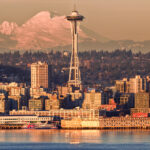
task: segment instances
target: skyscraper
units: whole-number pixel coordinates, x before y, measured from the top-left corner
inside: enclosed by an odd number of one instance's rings
[[[77,12],[79,11],[73,10],[75,11],[72,11],[71,15],[67,16],[67,20],[71,22],[72,36],[72,52],[70,65],[69,78],[68,84],[69,86],[80,87],[81,85],[81,77],[79,67],[78,49],[78,25],[80,24],[77,24],[85,18]]]
[[[44,62],[43,64],[42,62],[39,62],[31,64],[31,88],[38,88],[42,87],[44,88],[48,88],[48,64]]]

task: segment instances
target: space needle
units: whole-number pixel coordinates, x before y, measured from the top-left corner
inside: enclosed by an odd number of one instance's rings
[[[71,15],[67,16],[66,17],[67,20],[71,22],[72,39],[72,50],[71,59],[70,66],[69,75],[68,86],[70,87],[74,87],[81,88],[81,78],[79,66],[78,49],[78,32],[79,22],[83,21],[84,17],[85,16],[83,16],[78,13],[79,12],[75,10],[73,11],[72,11]]]

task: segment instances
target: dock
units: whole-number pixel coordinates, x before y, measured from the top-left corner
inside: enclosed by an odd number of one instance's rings
[[[110,118],[101,118],[92,120],[88,119],[89,120],[85,119],[75,118],[71,120],[61,120],[61,128],[66,129],[133,129],[149,129],[150,127],[150,119],[149,117],[145,118],[144,117],[142,118],[124,117],[114,117]]]
[[[0,129],[21,129],[23,126],[23,124],[0,124]]]

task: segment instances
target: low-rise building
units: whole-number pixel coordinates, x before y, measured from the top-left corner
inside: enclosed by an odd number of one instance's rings
[[[127,109],[135,107],[134,106],[134,94],[126,93],[122,94],[121,93],[120,100],[119,106],[123,109]]]
[[[0,94],[0,113],[8,113],[10,109],[9,106],[10,106],[9,101],[5,95],[4,94]]]
[[[61,95],[66,96],[69,92],[69,87],[65,86],[59,86],[57,87],[59,95]]]
[[[149,97],[149,93],[143,92],[139,92],[141,93],[136,93],[135,96],[135,101],[134,104],[135,102],[134,108],[149,108],[150,106]]]
[[[54,94],[49,94],[51,95],[47,98],[49,99],[45,99],[45,110],[59,109],[60,107],[59,100],[57,99],[57,95],[56,94],[52,95]]]
[[[29,110],[34,111],[39,111],[44,110],[44,103],[45,103],[43,98],[34,99],[36,98],[32,99],[30,99],[29,102],[29,107],[28,105],[29,109]]]
[[[149,97],[149,93],[143,92],[139,92],[141,93],[136,93],[135,96],[134,104],[134,108],[131,109],[131,114],[136,113],[150,113],[150,104],[149,100],[150,102]]]
[[[30,88],[30,96],[32,97],[36,95],[38,95],[44,92],[44,88]]]
[[[21,96],[8,96],[8,98],[10,102],[10,109],[13,110],[21,110],[22,108],[22,100]]]
[[[81,99],[82,99],[83,95],[82,94],[79,90],[75,90],[74,92],[70,92],[69,95],[71,96],[71,100],[74,101]]]

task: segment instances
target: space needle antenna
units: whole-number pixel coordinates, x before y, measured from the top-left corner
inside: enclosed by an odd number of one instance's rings
[[[77,2],[78,1],[74,0],[73,11],[77,11]]]
[[[78,11],[74,9],[77,9],[76,8],[75,6],[73,11],[72,11],[71,15],[67,16],[66,17],[67,20],[71,22],[72,34],[72,50],[70,66],[69,75],[68,86],[70,87],[74,87],[82,89],[81,88],[81,78],[79,66],[78,49],[78,30],[79,22],[83,21],[84,17],[85,16],[80,15]]]
[[[76,7],[76,3],[74,3],[74,5],[73,10],[76,11],[77,10]]]

